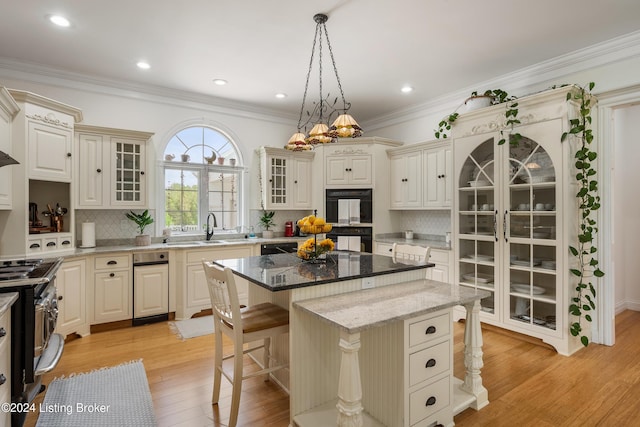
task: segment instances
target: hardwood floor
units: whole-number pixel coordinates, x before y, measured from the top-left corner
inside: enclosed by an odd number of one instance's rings
[[[479,412],[469,409],[455,417],[456,427],[479,426],[630,426],[640,418],[640,361],[640,312],[626,311],[616,317],[616,346],[591,345],[570,357],[560,356],[547,347],[493,330],[483,330],[484,354],[483,382],[489,393],[490,404]],[[114,365],[134,359],[143,359],[159,426],[227,426],[230,401],[231,385],[223,379],[220,405],[210,405],[213,373],[213,335],[180,341],[165,323],[98,333],[68,342],[61,362],[52,373],[45,377],[45,384],[55,377]],[[238,426],[288,426],[288,396],[276,384],[256,378],[244,381]],[[463,324],[455,324],[454,367],[457,377],[463,372],[462,347]],[[37,414],[30,414],[26,426],[34,426]],[[251,367],[252,362],[245,356],[245,363]]]

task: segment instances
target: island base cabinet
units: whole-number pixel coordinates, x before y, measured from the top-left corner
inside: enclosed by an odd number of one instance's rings
[[[4,331],[5,335],[0,336],[0,374],[6,379],[0,386],[0,404],[5,405],[11,403],[11,317],[11,309],[8,309],[0,318],[0,331]],[[0,426],[11,426],[11,411],[7,410],[0,411]]]

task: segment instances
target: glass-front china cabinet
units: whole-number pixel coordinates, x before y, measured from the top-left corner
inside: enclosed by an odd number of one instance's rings
[[[569,333],[569,300],[576,285],[569,274],[569,244],[575,244],[577,219],[576,190],[572,162],[575,149],[570,142],[560,142],[561,136],[568,128],[575,106],[566,100],[567,88],[536,94],[519,100],[521,125],[513,130],[522,136],[517,144],[508,138],[506,143],[499,145],[501,123],[504,119],[504,105],[491,107],[460,116],[454,128],[454,155],[456,186],[454,218],[455,256],[455,277],[460,286],[491,291],[491,296],[481,300],[481,315],[484,322],[539,338],[555,347],[560,354],[570,354],[582,346]]]

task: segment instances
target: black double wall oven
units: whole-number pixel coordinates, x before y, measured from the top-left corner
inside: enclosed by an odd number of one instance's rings
[[[354,248],[350,247],[349,249],[372,253],[373,251],[373,237],[372,233],[373,213],[373,189],[325,189],[326,215],[326,221],[334,225],[332,231],[326,236],[338,244],[340,238],[360,237],[360,248]]]

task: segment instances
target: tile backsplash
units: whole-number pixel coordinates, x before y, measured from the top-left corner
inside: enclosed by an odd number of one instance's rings
[[[131,210],[125,209],[120,210],[75,210],[76,228],[76,237],[78,241],[82,241],[82,222],[95,222],[95,226],[96,240],[131,239],[138,233],[138,228],[134,222],[126,218],[125,214]],[[145,233],[155,237],[155,223],[145,228]],[[155,210],[149,210],[150,215],[155,218]]]
[[[435,210],[433,211],[403,211],[402,216],[402,229],[397,231],[412,230],[416,233],[443,236],[446,232],[450,232],[452,227],[451,220],[451,210]]]

